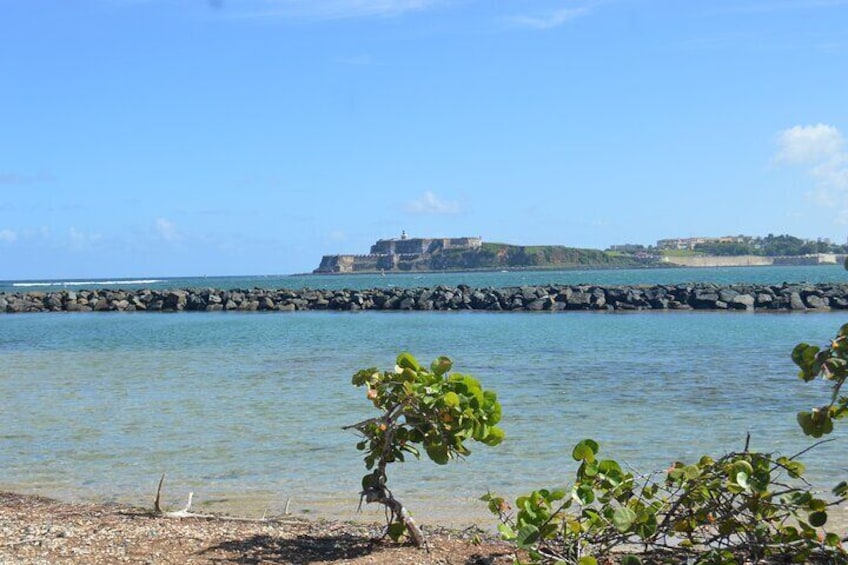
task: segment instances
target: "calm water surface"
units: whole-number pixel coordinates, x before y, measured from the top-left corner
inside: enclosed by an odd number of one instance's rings
[[[426,461],[391,470],[390,486],[424,520],[466,521],[485,516],[477,497],[489,489],[511,495],[532,487],[563,485],[574,469],[569,450],[577,440],[592,436],[601,442],[602,452],[645,471],[666,468],[674,459],[695,460],[700,454],[742,447],[746,432],[752,432],[752,448],[790,453],[808,444],[794,423],[794,412],[826,399],[826,389],[818,383],[805,385],[797,379],[788,354],[797,342],[824,343],[846,319],[843,313],[777,314],[678,312],[619,314],[591,313],[319,313],[56,314],[0,316],[0,488],[72,499],[116,500],[148,505],[161,472],[168,472],[166,488],[171,503],[193,489],[197,502],[242,513],[280,512],[289,498],[292,510],[354,518],[363,466],[352,435],[340,427],[371,415],[363,391],[350,386],[351,373],[368,366],[392,367],[397,351],[408,350],[427,361],[442,353],[454,358],[456,370],[472,373],[500,394],[507,440],[496,449],[478,445],[468,460],[442,467]],[[847,474],[845,434],[839,429],[838,439],[806,457],[813,479],[827,489]]]
[[[787,282],[846,282],[846,274],[840,265],[820,265],[816,266],[784,266],[713,268],[670,268],[583,270],[576,269],[564,270],[488,272],[405,273],[342,275],[288,275],[189,277],[148,277],[136,279],[42,280],[0,281],[0,292],[86,288],[151,288],[155,289],[212,287],[221,289],[282,288],[361,289],[395,287],[426,287],[464,284],[475,287],[503,287],[527,285],[568,284],[624,285],[629,284],[673,284],[694,282],[776,284]]]

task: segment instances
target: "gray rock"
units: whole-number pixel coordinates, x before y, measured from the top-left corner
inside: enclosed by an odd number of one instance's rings
[[[552,302],[547,299],[537,298],[526,305],[525,309],[529,311],[540,311],[545,310],[547,306]]]
[[[736,294],[730,302],[731,307],[735,309],[754,310],[755,304],[756,301],[754,297],[748,294]]]
[[[588,293],[579,291],[572,293],[567,302],[567,309],[578,310],[587,309],[591,306],[593,296]]]
[[[795,310],[806,310],[807,308],[798,292],[792,292],[790,296],[790,309]]]
[[[829,302],[828,298],[827,298],[813,294],[811,294],[806,297],[805,301],[807,306],[814,309],[829,309]]]
[[[695,309],[712,309],[716,308],[716,303],[718,302],[719,298],[718,294],[714,292],[710,292],[696,291],[692,299],[691,304]]]
[[[718,294],[718,299],[723,302],[728,303],[728,304],[733,302],[735,297],[740,293],[732,289],[721,289]]]

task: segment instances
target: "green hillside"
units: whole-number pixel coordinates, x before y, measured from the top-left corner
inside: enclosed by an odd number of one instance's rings
[[[498,243],[483,243],[482,248],[473,250],[461,249],[440,250],[430,256],[424,268],[431,270],[482,269],[524,268],[591,267],[631,267],[645,264],[629,256],[608,253],[594,249],[584,249],[553,245],[543,246],[522,246]]]

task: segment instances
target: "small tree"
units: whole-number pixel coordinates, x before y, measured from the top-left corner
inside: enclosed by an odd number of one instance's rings
[[[475,440],[494,447],[502,441],[504,433],[497,425],[501,417],[501,408],[495,392],[484,390],[474,377],[457,373],[448,374],[453,364],[448,357],[438,357],[427,370],[410,353],[400,353],[393,370],[381,372],[374,368],[361,370],[353,376],[352,385],[367,387],[366,395],[381,414],[345,428],[357,430],[363,437],[356,448],[365,452],[364,462],[369,473],[363,476],[360,504],[363,499],[368,503],[377,502],[387,508],[387,535],[396,540],[406,533],[418,547],[426,546],[424,536],[402,503],[395,498],[387,486],[387,467],[389,463],[404,462],[405,453],[420,457],[419,445],[436,464],[445,464],[452,459],[467,456],[470,452],[466,445],[467,440]]]

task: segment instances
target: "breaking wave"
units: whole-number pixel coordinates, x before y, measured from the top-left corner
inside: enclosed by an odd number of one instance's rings
[[[129,280],[115,280],[93,281],[55,281],[33,282],[16,282],[12,283],[12,287],[58,287],[81,286],[103,286],[126,285],[154,284],[162,282],[166,279],[131,279]]]

